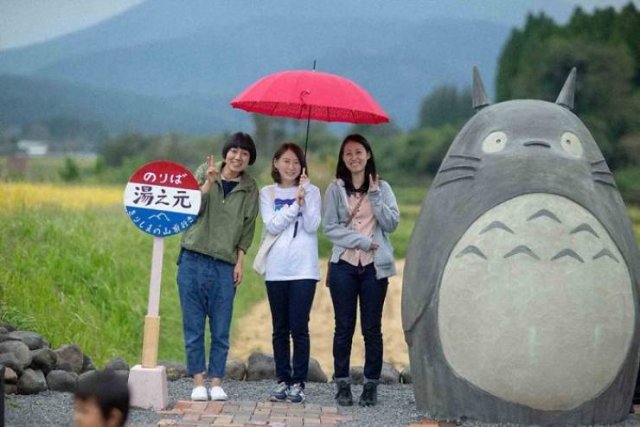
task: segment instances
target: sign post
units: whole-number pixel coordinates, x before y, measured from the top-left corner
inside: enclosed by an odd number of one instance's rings
[[[163,409],[168,405],[168,393],[165,366],[157,366],[157,361],[160,325],[159,311],[164,245],[164,237],[180,233],[185,230],[195,222],[201,204],[201,194],[197,181],[190,171],[176,163],[165,161],[156,161],[144,165],[131,176],[124,193],[124,203],[127,215],[139,229],[153,236],[153,245],[147,315],[145,316],[141,365],[136,365],[130,370],[129,385],[131,392],[131,406],[144,408]]]

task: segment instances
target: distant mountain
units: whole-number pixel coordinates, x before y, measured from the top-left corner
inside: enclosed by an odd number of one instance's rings
[[[195,130],[246,127],[249,122],[248,114],[230,109],[228,102],[245,87],[263,75],[285,69],[309,69],[314,59],[318,59],[318,69],[343,75],[356,81],[374,96],[397,124],[405,128],[413,126],[416,121],[420,101],[434,86],[446,83],[466,87],[470,82],[472,64],[477,64],[483,72],[488,91],[493,91],[497,56],[510,30],[510,22],[522,21],[529,4],[507,0],[496,0],[489,9],[485,2],[408,0],[401,3],[386,0],[316,1],[283,0],[268,2],[249,0],[220,1],[202,0],[150,0],[99,25],[47,42],[23,48],[0,51],[0,73],[29,76],[36,85],[46,84],[49,91],[67,84],[74,96],[67,94],[68,112],[90,111],[100,116],[111,127],[160,132],[162,128],[191,133]],[[31,104],[33,93],[24,79],[11,91],[15,105],[24,108]],[[566,12],[567,3],[537,0],[533,3]],[[46,108],[17,111],[13,115],[51,114]],[[163,126],[155,128],[156,119],[170,115]],[[155,116],[146,116],[140,112],[143,105],[147,111],[156,111]],[[3,89],[0,93],[0,106],[8,103]],[[128,117],[117,116],[123,111],[138,112]],[[205,119],[215,117],[216,124],[204,125]],[[111,109],[117,97],[120,111]],[[100,96],[86,98],[88,94],[95,94],[101,88]],[[104,101],[109,107],[96,104]]]
[[[135,95],[114,90],[99,89],[29,77],[2,75],[0,79],[0,126],[23,125],[39,120],[58,118],[73,118],[85,122],[100,122],[111,132],[139,132],[147,134],[174,133],[182,133],[194,135],[203,135],[220,132],[230,127],[234,121],[224,117],[216,117],[212,108],[208,108],[203,102],[197,103],[194,99],[164,98]]]

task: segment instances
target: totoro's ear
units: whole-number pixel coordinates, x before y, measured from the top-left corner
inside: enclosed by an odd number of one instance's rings
[[[570,110],[573,110],[574,104],[574,99],[576,76],[576,69],[574,66],[566,80],[562,89],[556,101],[556,104],[560,105]]]
[[[478,69],[475,65],[473,68],[473,107],[475,111],[478,111],[486,106],[491,105],[486,94],[485,89]]]

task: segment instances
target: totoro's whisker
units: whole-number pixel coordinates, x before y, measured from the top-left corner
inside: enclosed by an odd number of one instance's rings
[[[462,180],[473,179],[474,177],[474,175],[464,175],[462,176],[456,177],[439,183],[435,186],[438,187],[440,187],[454,182]]]
[[[615,183],[607,181],[603,179],[599,178],[593,178],[594,182],[609,186],[613,188],[617,188],[615,184]]]
[[[465,255],[470,254],[476,255],[486,260],[487,258],[485,255],[477,246],[473,245],[469,245],[464,249],[457,254],[455,258],[459,258]]]
[[[605,159],[601,159],[596,161],[591,162],[591,166],[595,166],[599,164],[605,163]]]
[[[547,217],[559,223],[563,222],[554,214],[553,213],[546,209],[542,209],[531,215],[528,219],[527,217],[527,221],[529,221],[542,217]]]
[[[477,168],[473,166],[458,165],[460,166],[456,166],[446,167],[444,168],[439,171],[441,173],[453,171],[458,170],[468,170],[476,172]]]
[[[602,170],[603,171],[597,170],[599,171],[592,171],[592,175],[600,175],[609,176],[613,176],[613,175],[610,171],[606,171]]]
[[[448,157],[450,158],[463,159],[475,161],[481,162],[481,158],[473,156],[467,155],[453,154]]]
[[[519,245],[513,249],[508,253],[504,256],[505,259],[513,256],[519,254],[524,254],[536,259],[536,260],[540,260],[540,259],[528,246],[524,245]]]
[[[595,260],[605,256],[607,256],[614,260],[617,263],[619,263],[618,259],[607,249],[605,248],[603,249],[595,255],[594,255],[592,259]]]
[[[553,257],[552,256],[551,261],[554,261],[564,257],[571,257],[581,262],[582,263],[584,263],[584,260],[574,251],[568,248],[566,248],[561,251]]]
[[[479,234],[483,234],[494,229],[499,229],[503,230],[512,234],[514,234],[513,230],[511,229],[501,221],[493,221],[493,222],[483,229]]]
[[[588,224],[584,223],[582,223],[571,231],[570,234],[576,234],[580,232],[586,232],[590,233],[596,237],[599,238],[599,236],[595,230]]]

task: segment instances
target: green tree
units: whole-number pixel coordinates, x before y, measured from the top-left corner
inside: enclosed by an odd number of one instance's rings
[[[80,181],[81,176],[80,175],[80,170],[75,160],[71,157],[67,156],[64,163],[63,167],[58,171],[61,178],[64,182],[75,182]]]
[[[451,123],[460,123],[466,120],[473,114],[471,89],[467,88],[460,91],[454,86],[444,85],[433,90],[422,102],[419,114],[418,128],[437,127]]]
[[[637,118],[640,111],[640,15],[635,6],[631,2],[618,12],[611,7],[588,13],[577,7],[567,25],[559,26],[543,15],[529,16],[523,29],[517,29],[513,31],[500,56],[497,87],[499,100],[519,98],[530,98],[554,101],[571,68],[576,67],[578,71],[574,110],[591,131],[612,168],[638,164],[631,143],[635,138],[628,139],[627,135],[633,135],[639,131]]]

